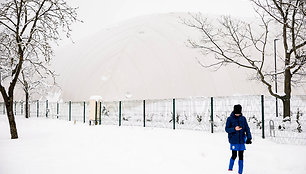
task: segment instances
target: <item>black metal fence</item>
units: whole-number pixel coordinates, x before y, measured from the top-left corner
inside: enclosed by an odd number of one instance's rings
[[[302,144],[306,144],[306,121],[305,117],[306,109],[306,96],[292,96],[291,108],[292,112],[290,120],[284,122],[282,116],[282,105],[279,101],[278,116],[276,116],[276,111],[275,98],[268,96],[231,96],[229,97],[201,97],[177,99],[151,100],[121,101],[106,102],[104,101],[78,102],[60,102],[34,101],[30,102],[30,117],[41,117],[59,119],[97,125],[137,126],[166,128],[177,129],[189,129],[202,131],[217,132],[224,132],[226,120],[232,111],[234,105],[240,103],[243,108],[242,112],[247,119],[253,135],[258,135],[256,137],[268,138],[279,143]],[[15,102],[14,107],[14,112],[16,116],[24,116],[25,112],[24,102]],[[5,108],[3,103],[0,103],[0,114],[5,114]]]

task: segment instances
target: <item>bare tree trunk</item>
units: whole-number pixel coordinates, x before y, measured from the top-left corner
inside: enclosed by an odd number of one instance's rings
[[[13,110],[13,102],[14,90],[22,68],[23,62],[25,61],[24,56],[26,55],[28,60],[31,65],[30,69],[34,69],[40,76],[42,71],[47,71],[52,73],[45,65],[45,63],[50,63],[53,51],[51,42],[59,40],[61,35],[60,28],[62,29],[68,38],[70,38],[71,29],[70,27],[72,23],[79,21],[77,18],[77,8],[70,7],[64,0],[56,0],[52,1],[48,0],[43,0],[39,1],[35,0],[21,0],[19,1],[15,0],[13,1],[7,1],[0,4],[0,9],[1,17],[0,21],[1,35],[1,51],[4,50],[2,55],[4,62],[3,66],[7,76],[12,76],[7,89],[2,85],[0,79],[0,91],[6,104],[7,112],[7,116],[8,116],[12,139],[17,139],[18,137]],[[5,45],[5,43],[9,43],[9,45]]]
[[[8,101],[5,101],[7,112],[7,114],[9,122],[10,127],[11,139],[18,139],[18,136],[16,124],[14,116],[13,107],[13,98],[11,95],[8,99]]]
[[[291,95],[291,85],[292,77],[291,73],[289,69],[286,69],[284,75],[285,75],[284,84],[284,89],[285,95],[283,99],[282,98],[283,104],[283,118],[285,121],[287,116],[288,117],[290,121],[291,112],[290,114],[291,109],[290,105]]]
[[[290,119],[290,102],[291,104],[290,99],[284,99],[282,100],[283,104],[283,115],[284,113],[283,118],[284,121],[289,121]]]
[[[27,91],[25,91],[26,98],[25,105],[25,118],[29,118],[29,92]]]
[[[13,95],[7,95],[4,87],[2,86],[0,81],[0,90],[5,103],[7,116],[9,121],[11,137],[11,139],[18,139],[18,136],[17,129],[14,116],[13,107]],[[13,92],[9,93],[12,94],[12,93]]]
[[[5,88],[1,85],[1,81],[0,84],[0,90],[3,98],[5,102],[7,113],[8,118],[10,127],[11,139],[18,139],[18,136],[16,124],[13,109],[13,103],[14,89],[19,75],[22,67],[23,57],[23,53],[20,57],[20,61],[16,67],[13,79],[10,84],[8,91],[8,93],[7,95]]]

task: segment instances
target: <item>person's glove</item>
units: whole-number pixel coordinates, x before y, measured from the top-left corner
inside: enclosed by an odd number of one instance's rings
[[[246,144],[252,144],[252,143],[251,139],[247,139],[246,142]]]

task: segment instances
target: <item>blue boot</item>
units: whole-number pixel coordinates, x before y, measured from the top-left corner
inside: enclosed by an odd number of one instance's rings
[[[239,174],[242,174],[243,170],[243,160],[239,160],[238,163],[239,168],[238,171]]]
[[[230,160],[230,161],[228,170],[231,171],[233,170],[233,168],[235,160],[234,161],[231,157]]]

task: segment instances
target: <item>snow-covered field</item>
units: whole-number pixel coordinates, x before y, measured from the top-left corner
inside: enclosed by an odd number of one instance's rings
[[[234,168],[235,172],[227,172],[228,162],[231,154],[226,133],[211,133],[199,131],[133,127],[103,126],[88,126],[88,124],[77,123],[41,118],[36,118],[26,119],[18,117],[17,124],[20,138],[17,140],[10,140],[8,123],[5,115],[0,116],[0,174],[82,174],[86,173],[95,174],[95,173],[116,174],[128,173],[135,174],[158,174],[167,173],[198,174],[208,173],[212,174],[231,173],[237,173],[237,160]],[[277,144],[268,140],[264,140],[255,136],[252,145],[248,145],[245,154],[245,166],[244,173],[249,174],[258,174],[262,173],[277,174],[306,174],[306,145],[291,145]]]

